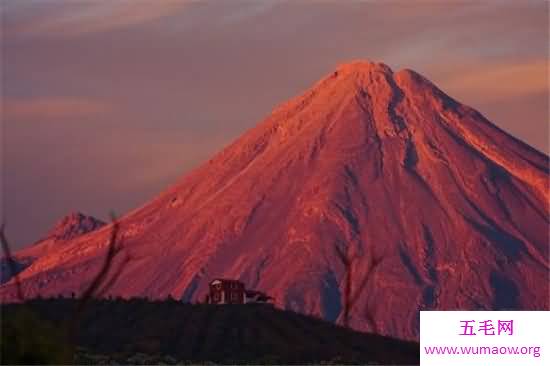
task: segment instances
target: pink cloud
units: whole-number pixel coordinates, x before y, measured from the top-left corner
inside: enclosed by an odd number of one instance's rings
[[[61,120],[81,118],[100,114],[111,109],[110,105],[102,101],[83,98],[71,97],[43,97],[45,98],[23,99],[18,99],[12,98],[4,101],[3,110],[3,115],[6,120],[14,121]]]
[[[91,33],[101,32],[124,28],[151,22],[176,13],[182,9],[190,0],[160,0],[156,1],[146,0],[118,0],[113,1],[69,2],[60,2],[48,7],[40,8],[38,12],[16,27],[15,32],[24,34],[66,37],[71,37]]]
[[[523,60],[519,62],[477,64],[471,65],[467,65],[460,67],[460,71],[455,70],[452,74],[448,74],[441,79],[441,82],[451,94],[467,94],[472,97],[476,97],[485,102],[492,102],[508,100],[516,100],[520,98],[543,93],[548,93],[549,88],[548,83],[548,69],[550,65],[548,60]]]

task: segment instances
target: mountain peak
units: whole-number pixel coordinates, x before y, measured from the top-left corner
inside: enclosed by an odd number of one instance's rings
[[[80,212],[72,212],[61,219],[48,234],[48,237],[51,237],[57,240],[68,240],[97,229],[105,225],[102,221],[91,216],[86,215]]]
[[[428,79],[419,73],[411,69],[406,68],[395,72],[385,63],[366,60],[355,60],[339,64],[331,76],[343,80],[352,81],[356,87],[372,88],[374,86],[382,84],[393,89],[400,88],[408,88],[416,92],[421,90],[434,92],[439,95],[444,94]]]
[[[336,71],[344,73],[366,73],[379,72],[387,74],[392,74],[393,72],[391,68],[385,64],[380,62],[376,62],[368,60],[355,60],[348,62],[339,64]]]

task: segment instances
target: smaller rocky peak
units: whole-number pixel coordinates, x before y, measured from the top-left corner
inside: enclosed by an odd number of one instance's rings
[[[69,240],[97,229],[107,224],[102,221],[91,216],[85,215],[79,212],[73,212],[60,220],[48,234],[48,237],[57,240]]]

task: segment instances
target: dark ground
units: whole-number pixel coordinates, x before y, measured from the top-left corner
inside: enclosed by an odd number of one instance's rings
[[[82,364],[107,363],[135,364],[146,363],[158,363],[289,364],[327,363],[340,364],[419,364],[419,343],[405,341],[357,332],[311,317],[261,304],[227,305],[186,304],[172,300],[153,302],[140,299],[126,300],[93,300],[87,305],[77,326],[76,336],[70,337],[68,331],[76,306],[77,301],[69,299],[32,300],[22,305],[2,305],[2,363],[64,363],[56,354],[69,352],[73,361]]]

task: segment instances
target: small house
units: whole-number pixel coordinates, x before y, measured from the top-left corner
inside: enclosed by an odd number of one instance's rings
[[[235,304],[258,303],[266,303],[271,300],[273,300],[273,298],[260,291],[246,290],[244,283],[237,280],[225,279],[213,279],[209,285],[209,292],[206,297],[206,303],[215,304]]]
[[[207,302],[213,304],[244,304],[246,300],[245,297],[245,287],[243,283],[237,280],[221,279],[215,279],[209,283],[209,293],[207,297]]]

